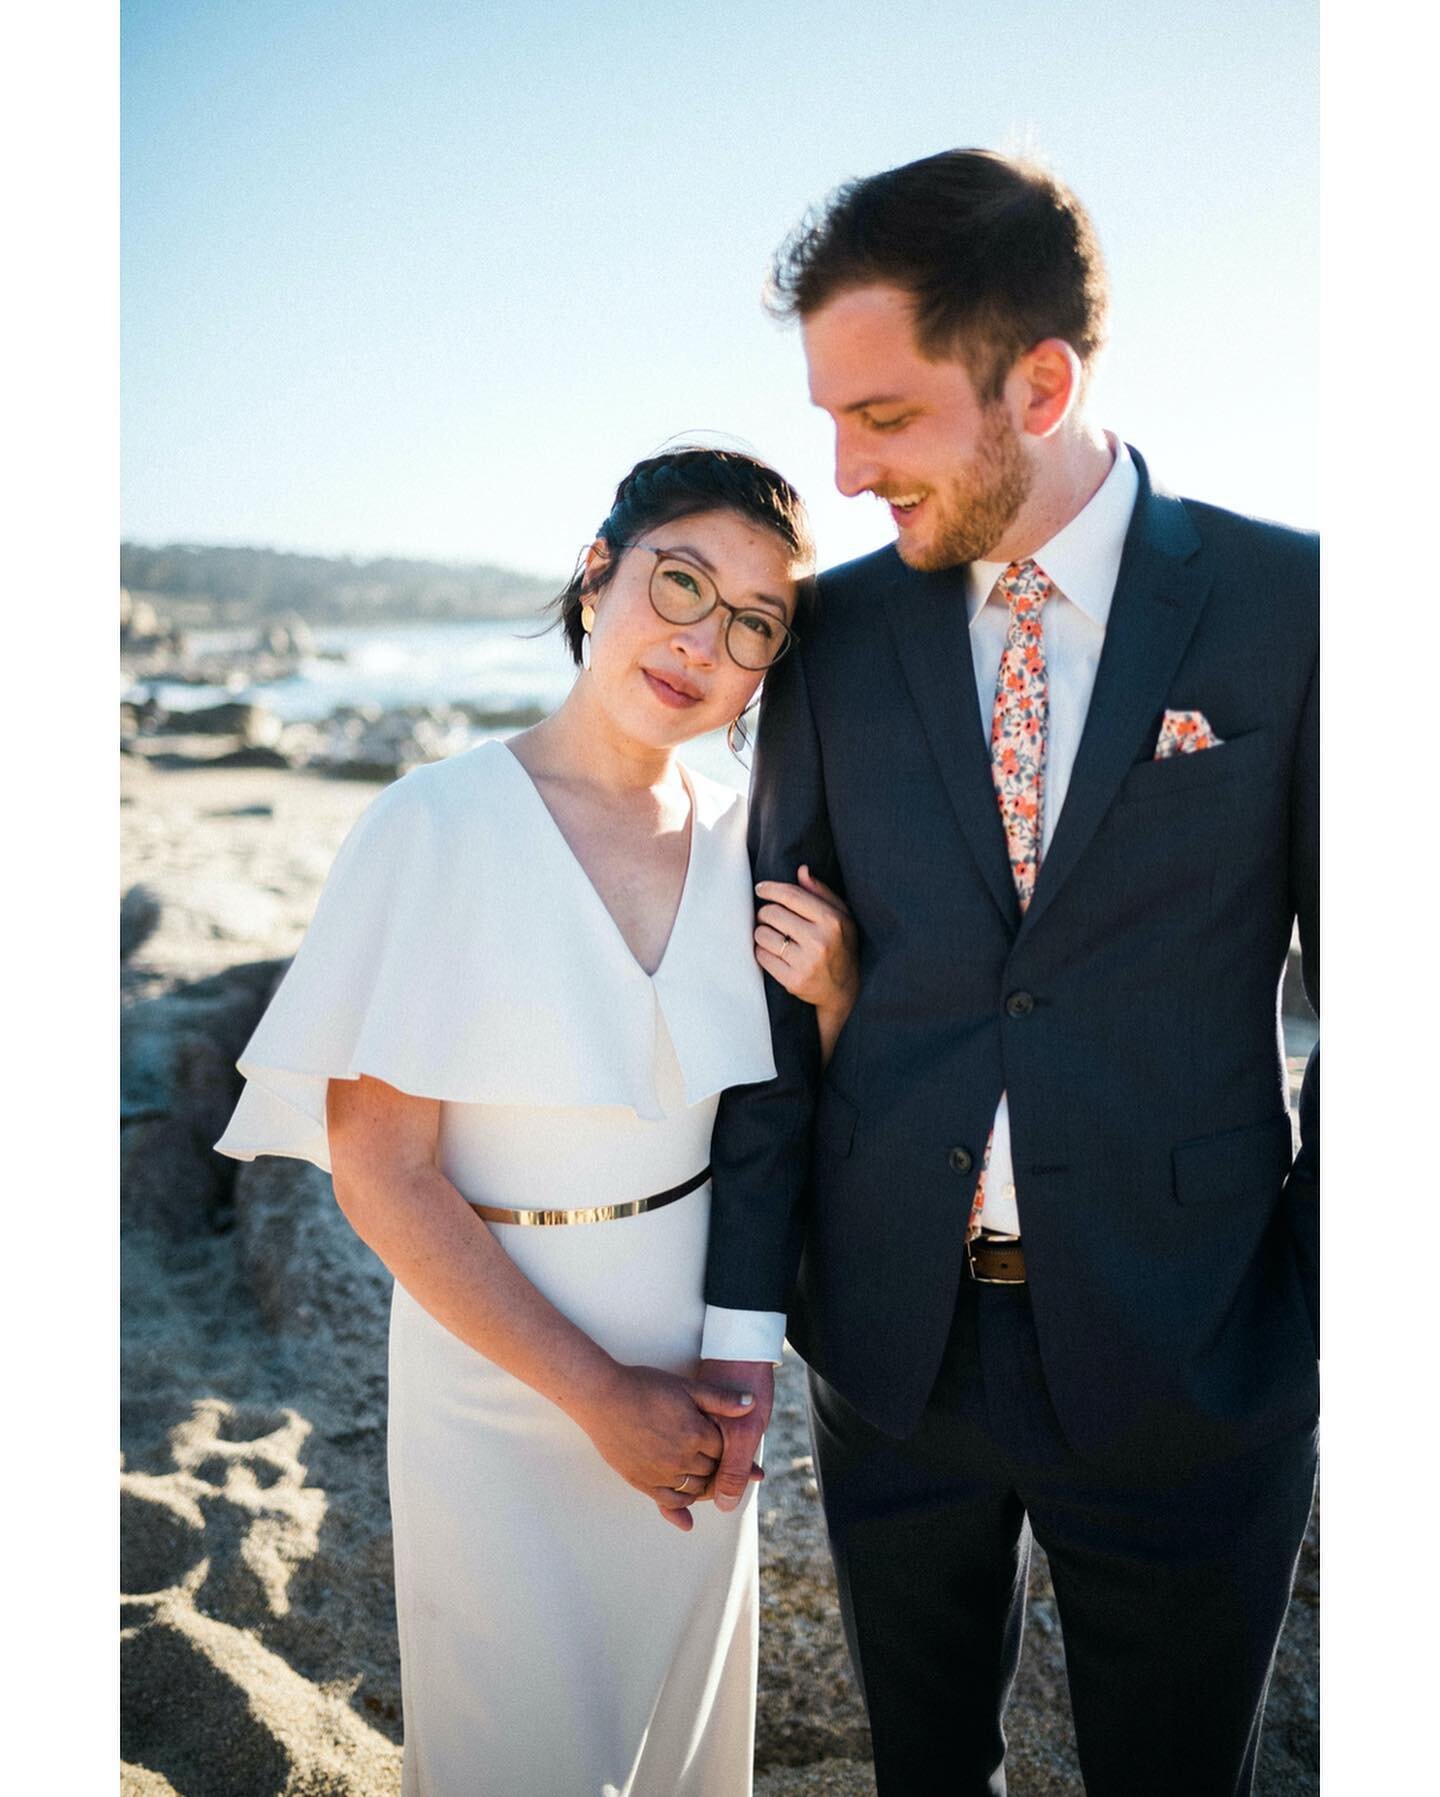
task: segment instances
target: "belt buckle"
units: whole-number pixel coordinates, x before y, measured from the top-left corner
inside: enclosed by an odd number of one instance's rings
[[[981,1238],[966,1236],[965,1243],[966,1258],[972,1280],[976,1283],[995,1285],[1013,1285],[1027,1283],[1023,1278],[1018,1280],[983,1276],[976,1269],[974,1250],[974,1241]],[[996,1243],[1017,1243],[1022,1239],[1017,1233],[990,1232],[988,1239]]]

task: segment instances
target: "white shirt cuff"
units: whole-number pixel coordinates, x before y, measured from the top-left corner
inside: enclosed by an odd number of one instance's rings
[[[709,1305],[706,1309],[701,1351],[702,1359],[766,1362],[778,1367],[782,1362],[786,1315],[781,1313],[733,1309]]]

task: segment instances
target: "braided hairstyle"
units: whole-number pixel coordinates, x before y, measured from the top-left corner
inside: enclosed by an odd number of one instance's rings
[[[813,566],[814,550],[804,505],[792,486],[771,466],[742,451],[699,447],[679,447],[638,462],[619,483],[610,511],[595,533],[612,551],[602,568],[587,576],[583,559],[566,587],[552,603],[574,662],[580,666],[584,633],[580,619],[581,607],[610,582],[618,568],[624,549],[658,526],[706,511],[730,511],[776,534],[798,561]],[[813,574],[797,582],[797,627],[814,611],[815,595]]]

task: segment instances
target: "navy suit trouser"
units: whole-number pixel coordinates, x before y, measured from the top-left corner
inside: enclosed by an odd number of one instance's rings
[[[1026,1288],[977,1284],[965,1278],[940,1374],[918,1431],[899,1441],[873,1428],[820,1376],[810,1373],[811,1425],[846,1634],[872,1723],[878,1797],[1000,1797],[1005,1791],[1003,1712],[1018,1664],[1032,1532],[1047,1554],[1062,1628],[1080,1763],[1089,1797],[1236,1797],[1251,1790],[1266,1689],[1313,1496],[1317,1437],[1313,1426],[1238,1453],[1155,1453],[1141,1440],[1109,1454],[1078,1455],[1066,1442],[1049,1400]]]

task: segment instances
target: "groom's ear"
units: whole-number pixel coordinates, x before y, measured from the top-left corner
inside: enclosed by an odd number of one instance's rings
[[[1006,396],[1018,410],[1022,429],[1025,434],[1041,438],[1048,437],[1058,430],[1079,400],[1083,371],[1079,356],[1068,342],[1059,338],[1047,338],[1036,344],[1018,358],[1006,380]]]

